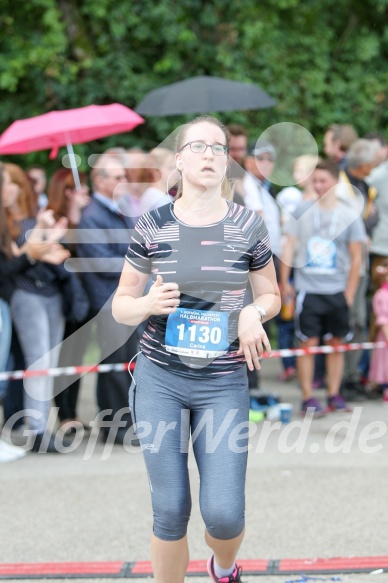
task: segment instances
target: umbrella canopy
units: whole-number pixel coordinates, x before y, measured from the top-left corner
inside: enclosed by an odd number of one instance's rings
[[[217,112],[238,110],[261,109],[273,107],[277,103],[266,93],[256,85],[248,83],[243,83],[218,77],[204,76],[199,76],[168,85],[152,91],[146,95],[135,110],[142,115],[167,116],[183,114]]]
[[[59,147],[87,142],[118,133],[127,132],[144,122],[143,118],[127,107],[121,104],[113,104],[101,106],[92,105],[81,108],[59,111],[54,111],[34,117],[14,122],[0,137],[0,154],[20,154],[47,149],[51,149],[51,159],[57,155]]]

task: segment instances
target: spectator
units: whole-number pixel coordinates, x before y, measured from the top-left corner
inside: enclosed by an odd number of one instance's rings
[[[168,190],[178,182],[179,176],[176,166],[173,152],[165,148],[159,148],[152,150],[148,157],[149,168],[151,183],[145,190],[141,196],[140,200],[139,213],[142,214],[171,202],[171,198],[168,194]]]
[[[382,164],[387,161],[388,155],[388,146],[385,138],[382,133],[376,132],[370,132],[364,136],[364,139],[371,141],[378,147],[376,159],[376,165],[369,177],[372,177],[376,169]]]
[[[60,342],[62,329],[61,296],[55,282],[47,284],[40,279],[42,262],[58,264],[68,257],[68,252],[61,246],[51,242],[39,243],[39,235],[32,231],[30,240],[26,242],[25,235],[28,229],[45,227],[52,217],[50,212],[42,213],[38,224],[34,215],[35,201],[27,177],[18,181],[25,184],[24,190],[12,181],[6,166],[2,166],[0,170],[3,180],[1,213],[0,297],[11,305],[11,313],[20,341],[27,366],[41,368],[55,367],[57,363],[55,348]],[[58,451],[52,437],[45,435],[52,394],[52,377],[30,377],[25,380],[25,409],[30,410],[29,421],[32,432],[35,436],[32,451],[38,451],[44,438],[47,437],[44,450],[53,453]],[[58,226],[56,238],[63,232],[65,222],[61,221]],[[21,169],[12,165],[13,172],[23,173]]]
[[[76,189],[73,175],[71,169],[61,168],[54,173],[50,182],[48,192],[48,204],[47,208],[53,210],[55,219],[58,220],[63,217],[67,218],[69,227],[77,227],[81,218],[82,210],[90,203],[89,189],[86,183],[86,175],[82,173],[79,176],[81,183],[81,189]]]
[[[45,171],[42,167],[38,166],[33,166],[28,169],[27,175],[31,182],[34,194],[35,194],[38,209],[46,208],[48,200],[46,193],[47,180]]]
[[[347,164],[346,155],[349,148],[358,138],[357,132],[355,130],[352,125],[346,124],[338,125],[340,124],[332,124],[325,133],[324,140],[324,152],[328,158],[337,163],[341,170],[345,168]]]
[[[4,171],[3,166],[0,164],[0,372],[6,370],[9,359],[9,353],[11,344],[12,328],[11,316],[8,303],[8,299],[4,284],[4,262],[12,257],[11,246],[11,240],[8,232],[5,208],[9,200],[16,196],[16,185],[12,184],[8,173]],[[0,463],[16,460],[25,455],[25,451],[22,449],[9,444],[0,437]],[[0,402],[2,402],[7,390],[8,382],[2,381],[0,385]]]
[[[370,140],[359,139],[349,148],[347,158],[347,166],[340,174],[341,183],[337,191],[338,196],[351,206],[357,205],[364,208],[362,215],[367,235],[370,241],[379,218],[375,204],[376,188],[368,186],[365,180],[375,166],[378,146]],[[363,256],[358,287],[350,311],[351,326],[353,331],[353,342],[364,342],[367,331],[367,322],[366,297],[368,286],[368,276],[369,266],[367,240],[363,245]],[[350,399],[354,396],[364,395],[365,391],[360,382],[359,364],[361,351],[352,351],[345,354],[345,370],[343,394]]]
[[[247,140],[248,138],[247,133],[244,127],[240,125],[234,124],[227,126],[230,133],[230,137],[229,154],[238,165],[243,166],[248,150],[248,145]]]
[[[368,185],[374,187],[377,191],[378,195],[375,202],[379,216],[379,221],[372,233],[372,241],[370,246],[371,260],[371,267],[372,273],[383,258],[388,258],[388,159],[388,147],[384,138],[379,134],[369,134],[364,138],[370,140],[378,145],[377,159],[379,163],[365,179]]]
[[[243,180],[246,174],[245,167],[245,161],[248,149],[247,144],[248,137],[245,128],[236,124],[231,124],[228,128],[230,133],[229,160],[227,175],[230,188],[233,193],[233,201],[241,206],[245,206]],[[250,394],[250,421],[254,422],[262,420],[262,407],[255,396],[261,391],[260,386],[260,375],[259,371],[255,369],[251,370],[247,367],[247,371]],[[253,301],[252,290],[249,282],[248,282],[244,300],[244,307]]]
[[[125,254],[130,240],[134,222],[132,218],[122,214],[117,206],[120,199],[127,191],[127,178],[123,164],[117,157],[110,154],[103,154],[96,162],[91,174],[92,184],[94,191],[90,204],[84,209],[79,225],[79,229],[91,229],[89,241],[77,244],[77,255],[81,260],[82,280],[89,297],[91,308],[89,318],[97,318],[97,339],[101,350],[102,362],[108,364],[127,362],[137,353],[138,339],[136,329],[120,325],[113,319],[111,311],[111,301],[118,284]],[[125,435],[132,422],[128,407],[128,377],[126,371],[113,371],[97,375],[97,402],[100,412],[108,410],[103,421],[111,427],[103,427],[101,434],[103,440],[112,439],[116,443],[123,443]]]
[[[127,151],[126,177],[128,182],[127,187],[127,194],[121,202],[127,202],[128,197],[131,212],[128,216],[135,218],[139,217],[141,213],[141,199],[144,192],[149,185],[151,180],[148,159],[148,154],[143,150],[139,148],[132,148]]]
[[[317,196],[313,184],[313,172],[318,161],[316,156],[306,154],[296,158],[293,165],[293,177],[299,188],[293,186],[284,188],[277,196],[277,201],[281,208],[281,219],[283,231],[288,220],[302,201],[316,200]],[[294,319],[282,323],[284,312],[290,314],[291,310],[287,308],[287,304],[284,304],[281,312],[277,319],[278,322],[279,348],[289,348],[293,347],[294,333]],[[316,388],[324,386],[325,366],[325,356],[320,354],[315,356],[314,376],[313,387]],[[283,367],[283,372],[280,378],[285,381],[294,377],[295,358],[290,357],[282,359]],[[294,302],[289,298],[287,301],[289,306],[294,307]],[[293,274],[291,270],[291,278],[290,283],[292,283]]]
[[[317,163],[317,157],[310,155],[304,155],[296,158],[293,164],[293,177],[299,188],[293,186],[287,187],[280,191],[276,199],[281,208],[281,221],[283,230],[289,218],[296,209],[303,201],[316,200],[317,195],[314,189],[312,175]],[[294,344],[294,336],[295,332],[294,323],[294,300],[292,296],[286,296],[281,311],[276,320],[278,327],[278,344],[280,349],[292,348]],[[282,358],[283,371],[280,376],[280,380],[285,381],[292,380],[296,375],[296,360],[294,356]],[[289,283],[292,283],[292,279],[293,275],[291,270]]]
[[[310,155],[303,155],[295,158],[293,165],[293,177],[297,186],[292,186],[286,187],[279,192],[276,199],[282,210],[281,215],[281,220],[282,224],[286,224],[289,215],[294,213],[297,207],[302,201],[313,200],[317,200],[317,195],[314,189],[312,175],[318,161],[316,156]]]
[[[127,217],[131,217],[135,223],[140,213],[140,199],[143,192],[147,185],[137,182],[137,172],[141,172],[143,177],[143,169],[132,168],[132,165],[145,165],[146,155],[144,151],[136,148],[133,149],[135,153],[131,154],[125,148],[119,147],[114,147],[104,151],[106,155],[117,160],[124,168],[127,181],[126,185],[121,185],[122,190],[125,191],[123,195],[117,198],[116,202],[118,210]],[[97,160],[100,158],[98,155]]]
[[[246,171],[242,183],[242,191],[245,207],[258,213],[264,219],[270,236],[271,246],[274,256],[275,269],[277,269],[278,265],[278,257],[280,253],[281,245],[280,214],[278,206],[275,200],[276,192],[269,180],[272,173],[276,156],[276,152],[273,146],[269,143],[261,140],[258,140],[249,147],[245,161],[245,167]],[[256,417],[253,411],[258,408],[260,415],[262,411],[261,404],[257,405],[257,399],[260,395],[251,390],[251,399],[250,405],[251,409],[250,420],[255,421]],[[259,372],[253,371],[249,373],[249,382],[250,390],[252,387],[253,375],[258,377],[257,384],[259,384]],[[251,301],[248,288],[247,292],[246,303]],[[268,335],[269,333],[269,323],[264,326]]]
[[[295,213],[296,220],[290,220],[287,225],[287,238],[280,267],[281,273],[281,291],[284,296],[294,293],[289,283],[290,267],[294,265],[296,298],[295,324],[297,337],[301,347],[317,346],[322,336],[326,344],[334,346],[350,336],[349,313],[357,288],[361,261],[362,244],[365,239],[365,230],[361,219],[354,214],[354,222],[348,223],[349,207],[337,199],[336,191],[339,175],[338,167],[331,160],[318,163],[313,175],[313,184],[318,196],[318,202],[309,201],[302,204]],[[327,356],[328,410],[348,410],[344,400],[339,394],[344,365],[344,353],[331,353]],[[312,384],[314,368],[314,356],[309,354],[298,358],[297,364],[299,380],[303,394],[302,411],[306,413],[309,408],[313,408],[318,415],[324,412],[320,402],[312,396]]]
[[[340,172],[340,183],[337,193],[340,198],[347,202],[351,203],[358,198],[363,198],[363,219],[368,236],[371,238],[373,230],[378,222],[378,214],[375,200],[377,193],[376,189],[368,185],[365,180],[370,174],[377,162],[378,150],[378,145],[370,140],[358,139],[351,147],[348,152],[347,159],[347,164],[344,170]]]
[[[388,341],[388,259],[384,259],[376,266],[374,274],[375,284],[378,289],[375,293],[373,299],[373,321],[371,337],[371,341]],[[369,372],[369,380],[372,386],[371,394],[380,395],[384,390],[388,389],[388,347],[374,349]]]
[[[271,247],[274,255],[279,255],[281,251],[281,244],[280,215],[278,206],[275,201],[276,193],[269,180],[273,170],[276,157],[276,153],[274,147],[267,142],[259,140],[249,148],[245,164],[247,173],[243,181],[244,195],[244,199],[245,205],[248,210],[253,210],[262,216],[267,226],[271,242]]]
[[[230,133],[230,140],[229,155],[231,159],[228,167],[228,171],[227,175],[232,187],[234,193],[233,200],[238,204],[245,206],[243,195],[243,190],[241,182],[244,178],[245,174],[245,159],[247,155],[248,148],[247,145],[248,136],[244,127],[236,124],[232,124],[227,127]]]
[[[64,217],[68,220],[69,228],[76,228],[80,220],[82,210],[89,204],[90,200],[85,174],[80,174],[82,189],[76,190],[73,175],[70,169],[62,168],[55,172],[50,182],[48,190],[48,208],[53,211],[55,219],[58,220]],[[77,428],[84,427],[78,418],[77,405],[80,382],[80,378],[74,375],[74,383],[70,376],[60,376],[54,378],[54,392],[55,402],[58,408],[58,415],[61,426],[65,428],[65,433],[69,434],[74,432]],[[78,332],[73,342],[62,342],[58,365],[60,367],[81,365],[89,338],[89,329],[85,320],[80,322],[72,318],[67,318],[64,332],[63,341]],[[76,245],[72,242],[68,247],[73,258],[76,254]]]

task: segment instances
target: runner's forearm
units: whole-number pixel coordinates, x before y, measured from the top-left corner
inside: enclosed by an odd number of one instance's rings
[[[115,320],[119,323],[131,326],[135,326],[146,320],[151,315],[150,310],[150,303],[147,295],[139,298],[134,298],[127,295],[116,295],[113,300],[112,307],[112,313]]]

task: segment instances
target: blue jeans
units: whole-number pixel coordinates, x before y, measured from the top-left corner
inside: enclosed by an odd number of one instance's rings
[[[57,366],[64,329],[64,318],[62,312],[62,296],[58,294],[47,297],[17,289],[12,296],[11,305],[12,316],[24,357],[26,367],[37,370],[50,368]],[[45,432],[52,402],[54,377],[46,376],[40,377],[29,377],[24,380],[25,393],[24,398],[24,407],[28,412],[29,425],[34,432],[41,433]]]
[[[9,359],[12,331],[12,323],[9,306],[4,300],[0,299],[0,373],[6,370]],[[6,393],[8,385],[8,381],[0,381],[0,400],[2,400]]]
[[[200,476],[200,510],[208,532],[214,538],[225,540],[234,538],[243,532],[245,517],[245,482],[248,446],[248,429],[249,399],[246,366],[228,375],[205,380],[188,379],[165,370],[148,359],[143,355],[139,355],[129,395],[130,407],[142,447],[149,478],[154,519],[154,533],[159,539],[170,541],[178,540],[185,536],[191,510],[191,499],[188,466],[188,457],[190,434],[194,453]]]

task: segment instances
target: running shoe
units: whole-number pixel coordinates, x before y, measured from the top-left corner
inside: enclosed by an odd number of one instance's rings
[[[336,411],[351,412],[352,410],[347,404],[343,397],[340,395],[333,395],[335,396],[328,397],[327,404],[328,402],[328,410],[332,412]]]
[[[207,564],[207,568],[209,575],[214,583],[242,583],[240,576],[241,576],[242,568],[236,565],[231,575],[224,577],[218,578],[214,570],[214,555],[209,558]]]
[[[318,417],[324,415],[324,411],[323,408],[320,403],[316,398],[311,398],[307,399],[302,402],[301,411],[306,414],[308,411],[308,409],[314,409],[313,413],[314,417]]]

